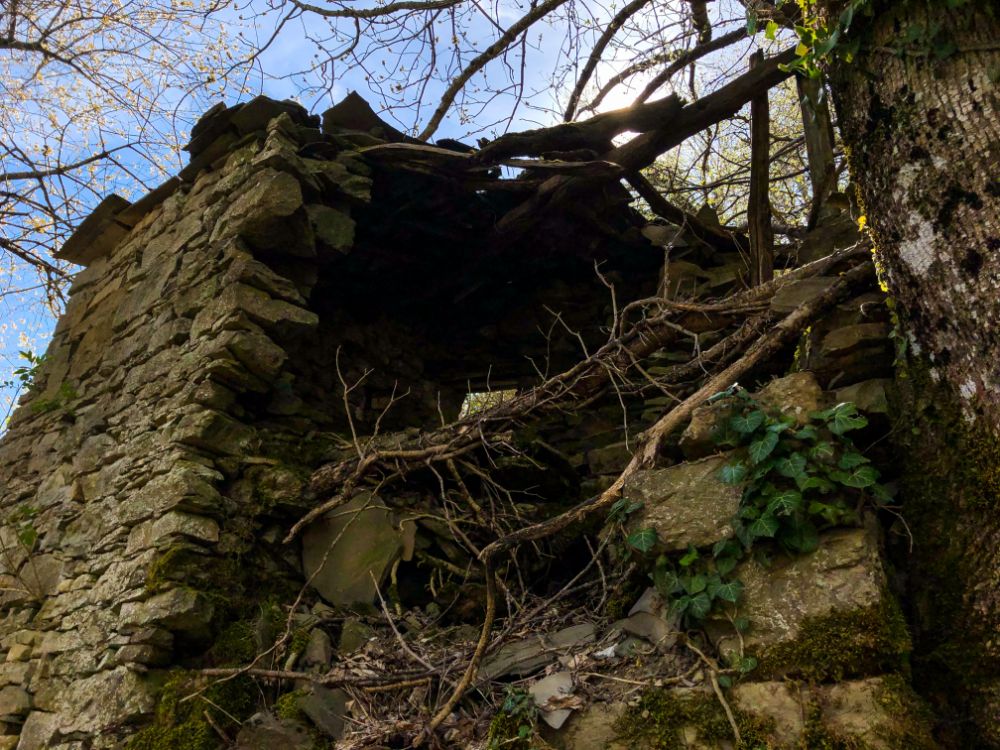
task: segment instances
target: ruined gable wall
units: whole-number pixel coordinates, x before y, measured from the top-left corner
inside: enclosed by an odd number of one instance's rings
[[[148,586],[150,574],[179,545],[211,557],[241,511],[218,492],[227,474],[235,473],[236,457],[253,447],[254,432],[237,397],[261,396],[280,372],[286,355],[275,341],[311,330],[318,322],[293,283],[260,264],[236,237],[265,227],[269,221],[303,210],[300,177],[272,167],[277,149],[292,149],[293,132],[283,133],[279,123],[263,144],[257,137],[175,193],[145,217],[109,255],[96,260],[77,276],[36,389],[22,401],[0,446],[0,504],[8,521],[2,529],[7,586],[3,599],[0,641],[6,661],[0,667],[0,715],[4,716],[2,746],[29,748],[74,746],[72,740],[87,738],[96,747],[117,747],[129,724],[150,713],[154,703],[145,668],[171,662],[174,639],[201,637],[213,618],[213,597],[178,582]],[[312,183],[312,190],[335,189],[337,177],[362,190],[366,180],[336,163]],[[38,539],[25,545],[15,537],[29,526]],[[297,127],[285,117],[287,132]]]

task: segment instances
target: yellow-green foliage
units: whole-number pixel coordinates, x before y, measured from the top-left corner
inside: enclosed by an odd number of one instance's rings
[[[881,604],[854,610],[834,612],[823,616],[805,619],[797,639],[768,649],[759,656],[761,674],[794,676],[817,681],[842,679],[847,677],[877,674],[905,669],[911,648],[911,640],[905,620],[894,598],[886,591]]]
[[[161,689],[155,718],[152,724],[133,736],[127,745],[128,750],[213,750],[220,746],[220,738],[204,716],[208,711],[216,725],[228,729],[233,729],[256,711],[259,692],[253,680],[246,676],[223,680],[214,678],[210,681],[194,672],[174,669],[167,677]],[[248,663],[256,652],[253,625],[244,620],[232,624],[222,631],[206,655],[212,664],[232,666]],[[199,693],[198,697],[184,700],[188,695]]]
[[[647,750],[683,750],[690,746],[683,736],[683,730],[692,729],[697,733],[698,742],[713,747],[720,741],[732,742],[734,738],[732,728],[721,705],[713,695],[706,693],[681,694],[665,689],[645,691],[637,705],[629,707],[617,721],[615,727],[618,737],[630,746]],[[736,750],[779,750],[771,738],[771,723],[738,711],[734,714],[741,734],[741,743]]]

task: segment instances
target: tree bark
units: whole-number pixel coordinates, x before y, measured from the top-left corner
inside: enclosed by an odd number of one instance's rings
[[[769,199],[770,141],[770,118],[768,92],[751,99],[751,148],[750,187],[748,211],[748,221],[750,244],[750,284],[756,286],[771,280],[774,276],[774,238],[771,207]],[[763,63],[763,52],[759,51],[751,57],[750,70]]]
[[[1000,10],[995,2],[973,2],[951,9],[943,2],[877,0],[872,18],[856,18],[851,35],[861,34],[862,45],[855,61],[831,65],[831,84],[852,173],[876,248],[876,258],[899,316],[911,364],[901,383],[907,397],[895,435],[903,464],[903,513],[914,534],[908,573],[916,639],[915,686],[924,686],[944,716],[942,742],[949,747],[1000,748],[1000,410],[1000,101],[995,80],[1000,73]],[[941,29],[930,39],[920,30]]]

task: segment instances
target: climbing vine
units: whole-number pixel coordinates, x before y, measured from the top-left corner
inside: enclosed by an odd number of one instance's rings
[[[809,553],[818,548],[821,530],[838,526],[859,525],[863,508],[884,506],[892,498],[869,459],[861,454],[848,434],[867,425],[867,420],[852,403],[844,403],[810,414],[807,424],[799,426],[795,419],[766,409],[744,390],[736,386],[712,398],[730,413],[716,428],[712,437],[717,446],[736,449],[736,457],[721,469],[720,479],[727,484],[743,486],[739,510],[731,521],[732,535],[716,543],[710,550],[691,547],[683,555],[658,555],[650,573],[655,587],[669,600],[672,613],[689,626],[697,626],[721,603],[738,604],[744,586],[734,573],[739,563],[750,556],[765,561],[775,550],[793,555]],[[642,528],[627,537],[628,546],[641,553],[652,554],[659,543],[654,529]],[[635,504],[625,499],[617,512],[635,511]],[[747,622],[733,621],[737,629],[745,629]]]

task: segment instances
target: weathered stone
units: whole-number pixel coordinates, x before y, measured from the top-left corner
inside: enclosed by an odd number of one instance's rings
[[[245,451],[253,435],[253,429],[221,413],[210,410],[199,410],[184,416],[171,431],[171,440],[223,455],[237,455]]]
[[[141,675],[126,667],[117,667],[73,682],[61,696],[59,712],[59,731],[66,735],[96,736],[103,732],[137,720],[150,714],[155,706],[155,702]]]
[[[0,689],[0,718],[23,716],[27,714],[31,708],[31,697],[22,687],[11,685]]]
[[[676,624],[672,624],[657,615],[647,612],[637,612],[624,619],[616,621],[611,627],[644,638],[660,650],[667,651],[675,645],[680,631]]]
[[[374,635],[374,630],[355,617],[351,617],[344,620],[337,648],[342,655],[348,655],[360,650],[369,642]]]
[[[10,647],[6,656],[6,661],[11,662],[24,662],[31,658],[33,648],[31,645],[16,643]]]
[[[150,535],[151,542],[157,542],[165,537],[182,536],[205,542],[212,543],[219,541],[219,525],[211,519],[178,511],[170,511],[155,521],[151,526]]]
[[[200,593],[189,589],[178,588],[156,595],[143,602],[127,603],[121,607],[120,622],[123,627],[132,627],[156,624],[173,631],[183,631],[201,634],[211,620],[213,612],[213,605]]]
[[[345,253],[350,250],[354,242],[355,223],[346,212],[324,205],[307,205],[306,210],[310,221],[314,229],[317,239],[332,249]]]
[[[788,314],[804,303],[814,299],[829,289],[836,279],[831,277],[814,277],[795,281],[780,287],[771,299],[770,304],[771,311],[781,314]]]
[[[835,329],[825,336],[820,345],[820,354],[824,356],[837,356],[863,346],[888,342],[889,326],[885,323],[863,323]]]
[[[848,402],[855,404],[860,411],[872,414],[887,414],[889,410],[887,391],[892,387],[892,381],[888,379],[870,379],[839,389],[835,391],[835,398],[838,403]]]
[[[880,554],[879,530],[876,523],[870,519],[864,528],[836,530],[822,534],[816,552],[793,558],[778,557],[767,568],[752,559],[736,567],[733,575],[745,585],[738,612],[749,620],[750,628],[743,636],[744,647],[750,652],[764,654],[781,646],[794,643],[808,624],[833,614],[857,612],[885,606],[886,580]],[[729,624],[711,619],[708,627],[710,634],[724,652],[736,648]],[[859,633],[857,637],[864,639],[872,634]]]
[[[297,699],[297,706],[324,735],[332,739],[339,739],[343,734],[348,696],[345,691],[338,689],[333,690],[317,685],[312,685],[302,696]]]
[[[249,185],[220,218],[210,238],[212,243],[223,237],[239,235],[254,246],[273,246],[285,239],[278,228],[276,220],[289,216],[302,206],[303,198],[299,182],[288,173],[265,169],[254,174]]]
[[[719,477],[721,470],[732,459],[727,453],[662,469],[639,471],[632,477],[623,490],[623,497],[643,504],[628,518],[628,529],[633,530],[653,528],[657,533],[659,547],[668,551],[685,550],[692,545],[698,547],[709,546],[733,534],[729,521],[737,514],[742,493],[741,487],[723,483]]]
[[[586,455],[587,464],[593,474],[617,474],[621,472],[629,461],[636,446],[623,441],[588,451]]]
[[[810,413],[823,408],[823,393],[814,375],[809,372],[798,372],[771,381],[752,396],[764,407],[795,419],[798,425],[807,423]],[[713,438],[715,433],[733,414],[733,407],[725,402],[701,405],[695,409],[690,422],[680,437],[679,445],[687,458],[701,458],[718,450]]]
[[[21,729],[18,750],[45,750],[51,747],[50,742],[58,729],[59,718],[56,714],[35,710],[29,714]]]
[[[18,574],[22,583],[35,598],[40,600],[54,593],[62,580],[65,566],[64,561],[51,554],[36,554],[28,557]]]
[[[571,717],[565,726],[558,731],[547,730],[543,733],[546,740],[559,750],[640,750],[628,748],[624,743],[617,741],[616,724],[626,709],[625,703],[610,703],[600,702],[591,704]]]
[[[315,745],[315,739],[307,726],[301,722],[288,719],[278,719],[270,714],[260,714],[252,717],[241,729],[236,739],[235,750],[273,750],[278,747],[284,750],[312,750]]]
[[[333,652],[332,642],[329,635],[320,628],[314,628],[309,634],[309,638],[300,660],[304,668],[315,667],[325,668],[330,664]]]
[[[376,583],[380,586],[391,565],[402,553],[402,536],[393,521],[392,516],[379,499],[367,493],[363,493],[335,512],[311,524],[303,533],[302,550],[303,566],[312,585],[328,603],[341,606],[371,605],[376,596]]]
[[[596,629],[591,623],[584,623],[566,628],[556,632],[505,644],[496,655],[485,662],[480,671],[482,676],[489,679],[495,679],[507,674],[522,675],[530,674],[545,665],[555,661],[558,657],[569,652],[574,648],[594,641],[596,637]]]
[[[551,674],[532,684],[529,688],[529,692],[538,708],[545,723],[554,729],[561,728],[573,711],[568,708],[547,708],[549,700],[557,700],[572,695],[574,686],[572,672],[562,671]]]

